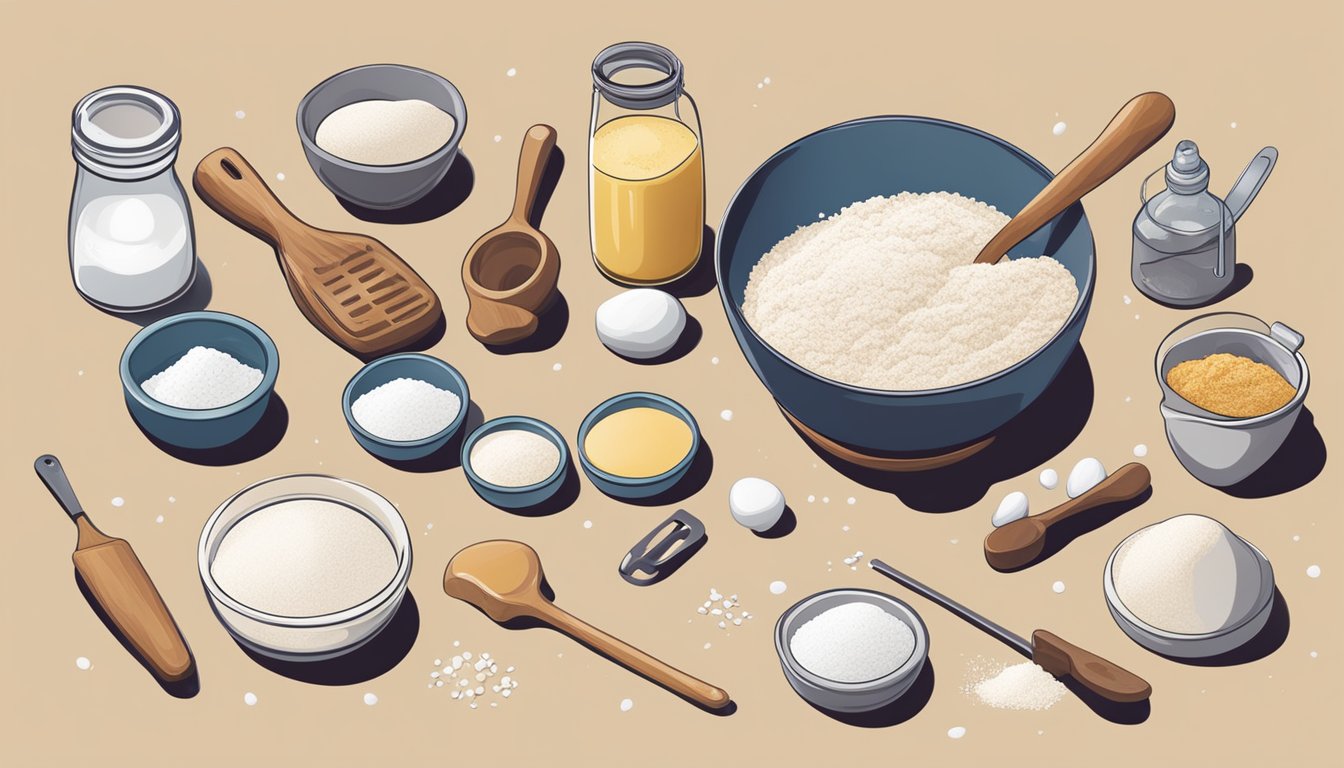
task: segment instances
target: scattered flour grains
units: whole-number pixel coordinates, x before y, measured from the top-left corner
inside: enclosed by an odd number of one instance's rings
[[[1064,685],[1034,662],[1023,662],[1003,668],[998,674],[975,683],[970,690],[980,702],[997,709],[1024,710],[1046,710],[1064,698],[1068,690]]]
[[[256,389],[263,379],[263,372],[243,363],[226,353],[209,347],[195,346],[172,365],[141,383],[141,388],[156,401],[177,408],[199,410],[223,407],[242,399]]]
[[[950,192],[907,193],[853,203],[838,214],[801,228],[778,243],[754,266],[744,295],[743,314],[760,336],[787,357],[814,372],[845,383],[885,390],[922,390],[967,382],[998,372],[1037,351],[1063,326],[1078,298],[1076,283],[1066,268],[1049,257],[1006,259],[996,265],[972,264],[977,252],[1010,218],[987,204]]]
[[[915,638],[909,626],[880,607],[867,602],[852,602],[830,608],[805,623],[795,631],[790,640],[790,651],[799,664],[814,674],[838,682],[855,683],[878,679],[895,671],[912,656],[915,645]]]
[[[408,378],[399,378],[379,386],[360,396],[351,406],[351,411],[360,427],[382,439],[394,441],[412,441],[427,438],[447,428],[461,411],[461,399],[454,393],[421,380]]]

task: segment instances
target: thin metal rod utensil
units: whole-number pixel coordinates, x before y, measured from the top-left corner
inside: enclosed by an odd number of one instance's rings
[[[1033,646],[1027,640],[909,576],[895,569],[879,559],[872,559],[868,562],[872,569],[894,580],[915,592],[947,609],[983,631],[1007,644],[1029,659],[1033,659],[1035,652]]]

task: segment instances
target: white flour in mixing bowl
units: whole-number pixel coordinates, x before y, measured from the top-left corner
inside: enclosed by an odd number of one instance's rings
[[[882,390],[925,390],[973,381],[1013,365],[1043,347],[1065,323],[1079,298],[1075,280],[1065,267],[1050,257],[1006,259],[995,265],[971,264],[981,248],[1010,218],[989,205],[951,192],[908,193],[856,202],[827,219],[801,228],[778,243],[752,268],[742,308],[746,320],[764,340],[789,359],[818,374],[840,382]]]

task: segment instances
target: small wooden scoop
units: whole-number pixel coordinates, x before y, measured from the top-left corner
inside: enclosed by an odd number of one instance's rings
[[[1151,486],[1151,477],[1148,469],[1141,463],[1129,463],[1083,494],[1040,514],[1019,519],[995,529],[986,537],[984,544],[985,557],[990,566],[998,570],[1012,570],[1032,562],[1043,552],[1049,527],[1076,515],[1108,504],[1132,500],[1146,491]]]
[[[192,185],[208,206],[233,223],[275,247],[291,295],[307,319],[333,341],[362,356],[380,356],[410,344],[431,330],[443,314],[435,292],[408,264],[378,240],[363,235],[322,230],[302,222],[280,202],[250,164],[232,148],[220,148],[204,157],[195,170]]]
[[[153,583],[127,541],[105,535],[93,525],[82,508],[56,456],[42,455],[35,462],[35,470],[48,489],[74,521],[78,530],[77,546],[72,558],[75,568],[96,601],[122,636],[139,655],[156,678],[167,683],[183,681],[194,672],[194,660],[174,620]]]
[[[1175,106],[1165,94],[1148,91],[1133,98],[1120,110],[1097,138],[1066,167],[989,241],[975,259],[975,263],[996,263],[1010,250],[1091,191],[1121,170],[1164,136],[1175,122]]]
[[[725,691],[691,676],[587,624],[557,607],[541,593],[543,574],[538,554],[526,544],[507,540],[492,540],[471,545],[458,552],[449,562],[444,575],[444,589],[447,594],[472,604],[496,622],[503,623],[522,617],[537,619],[570,636],[679,695],[709,709],[720,709],[730,704],[730,697]]]
[[[530,223],[530,216],[540,188],[547,162],[556,142],[556,130],[548,125],[538,124],[527,130],[520,154],[514,207],[509,217],[499,226],[483,235],[474,243],[463,261],[462,278],[469,302],[467,329],[477,340],[490,345],[507,345],[526,339],[537,331],[540,315],[555,298],[560,264],[558,251],[550,239]]]

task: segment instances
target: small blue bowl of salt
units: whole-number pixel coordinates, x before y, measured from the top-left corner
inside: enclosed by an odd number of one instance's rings
[[[471,401],[467,382],[454,367],[434,357],[418,353],[402,353],[381,358],[362,367],[346,386],[342,398],[343,413],[355,440],[369,452],[381,458],[394,461],[406,461],[424,458],[443,448],[461,430]]]
[[[142,429],[154,439],[185,449],[214,449],[239,441],[260,422],[269,404],[279,370],[278,352],[272,340],[261,328],[243,318],[221,312],[197,311],[169,316],[141,329],[128,343],[120,360],[120,376],[129,412]]]

